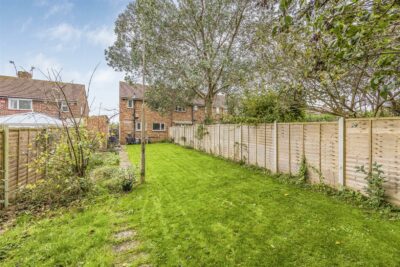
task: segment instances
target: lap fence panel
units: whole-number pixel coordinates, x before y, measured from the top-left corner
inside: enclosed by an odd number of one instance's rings
[[[327,123],[321,124],[321,173],[323,177],[324,182],[329,185],[334,187],[338,187],[338,129],[338,125],[335,121],[335,123]]]

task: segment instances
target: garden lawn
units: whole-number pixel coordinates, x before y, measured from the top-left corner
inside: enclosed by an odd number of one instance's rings
[[[341,266],[400,266],[400,221],[390,221],[319,193],[280,183],[258,171],[195,151],[169,144],[147,145],[147,182],[131,193],[117,197],[110,195],[99,197],[95,203],[81,210],[73,209],[51,218],[29,221],[23,220],[13,229],[6,232],[0,239],[0,265],[13,266],[18,263],[22,265],[85,265],[90,266],[109,265],[117,261],[119,256],[112,252],[112,234],[124,228],[135,229],[141,244],[136,250],[148,255],[145,261],[155,266],[163,265],[178,266]],[[131,160],[137,164],[139,160],[140,146],[129,146],[128,150]],[[133,265],[141,265],[140,260]]]

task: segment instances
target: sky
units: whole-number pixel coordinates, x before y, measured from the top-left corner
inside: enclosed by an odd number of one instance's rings
[[[113,31],[116,18],[125,8],[131,0],[0,0],[0,75],[16,76],[14,68],[8,61],[13,60],[19,70],[25,69],[29,71],[32,65],[36,68],[33,72],[33,79],[46,79],[40,71],[46,72],[51,69],[61,70],[62,78],[64,82],[73,82],[88,85],[90,76],[98,63],[100,65],[94,75],[90,89],[91,114],[115,114],[118,107],[118,91],[119,81],[123,79],[123,73],[116,72],[107,65],[104,55],[104,50],[113,43],[115,36]]]

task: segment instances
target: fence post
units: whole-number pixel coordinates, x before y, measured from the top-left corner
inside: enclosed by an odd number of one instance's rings
[[[339,153],[338,158],[338,184],[342,186],[345,185],[345,120],[343,117],[338,120],[338,148]]]
[[[242,124],[240,124],[240,155],[241,153],[240,159],[241,163],[243,160],[243,139],[242,137],[243,133],[242,128]]]
[[[219,125],[218,129],[218,133],[219,137],[217,138],[219,139],[218,142],[219,140],[218,144],[219,156],[221,156],[221,149],[220,136],[221,138],[220,129],[221,131],[220,123],[217,125]]]
[[[248,136],[247,141],[247,163],[250,164],[250,129],[248,124],[247,126],[247,136],[248,134],[247,138]]]
[[[267,125],[268,124],[264,123],[264,166],[266,170],[267,168],[267,151],[266,153],[267,145]]]
[[[278,161],[278,126],[277,121],[274,121],[273,137],[273,141],[274,157],[274,171],[276,174],[279,170]]]
[[[369,171],[370,173],[372,172],[373,158],[372,160],[373,154],[373,122],[371,118],[369,121]]]
[[[258,130],[257,132],[258,125],[256,125],[255,128],[255,138],[256,142],[255,143],[256,147],[255,148],[256,152],[255,157],[255,162],[256,164],[254,165],[258,166],[258,154],[257,156],[258,152],[258,140],[257,136]]]
[[[4,190],[4,207],[7,208],[9,204],[9,180],[8,182],[9,176],[9,130],[8,126],[4,126],[3,129],[3,170]]]
[[[319,123],[319,172],[322,173],[322,125],[323,124]]]

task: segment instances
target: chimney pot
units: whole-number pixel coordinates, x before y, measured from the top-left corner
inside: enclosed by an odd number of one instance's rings
[[[32,74],[30,72],[24,71],[19,71],[18,70],[17,75],[19,78],[32,79]]]

